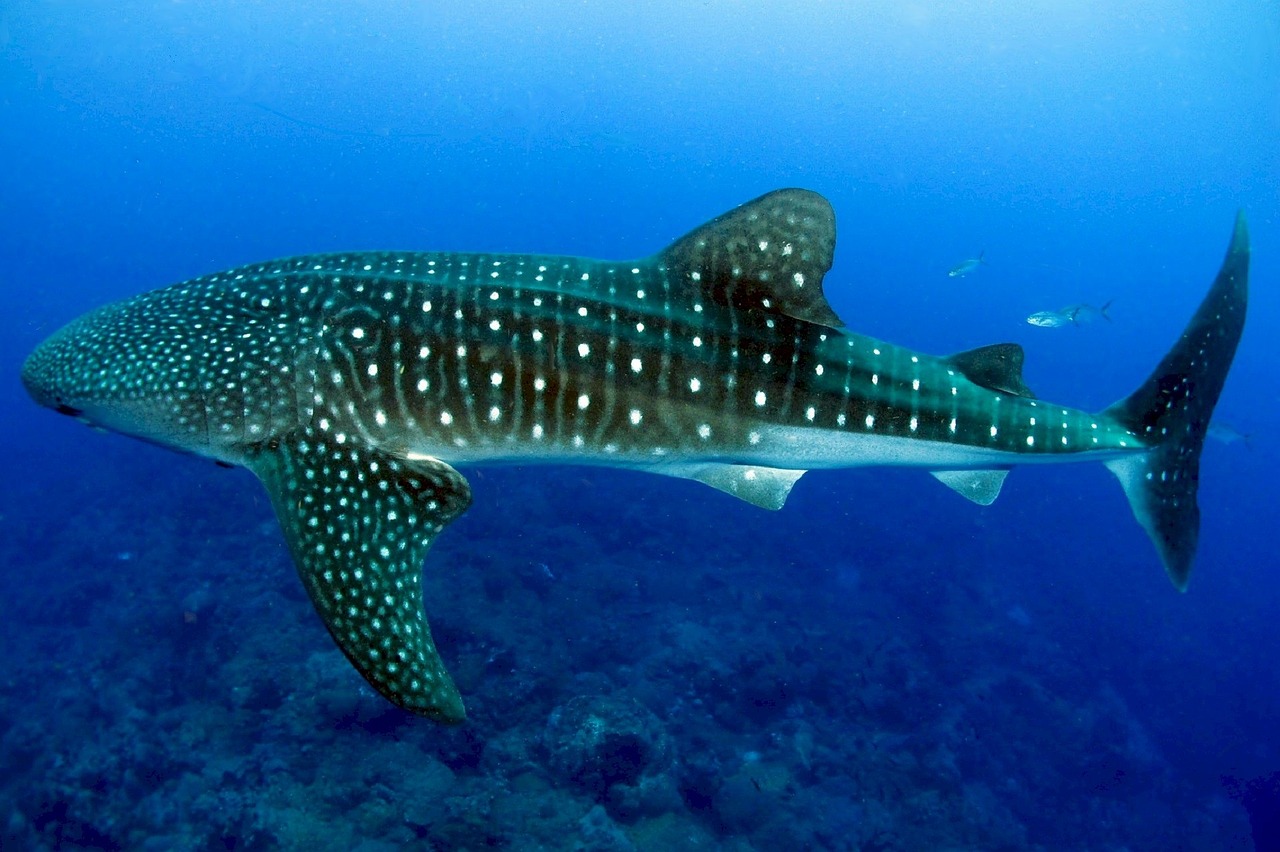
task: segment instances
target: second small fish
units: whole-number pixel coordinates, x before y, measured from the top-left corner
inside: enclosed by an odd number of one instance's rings
[[[1057,328],[1072,325],[1078,326],[1091,321],[1098,316],[1111,321],[1108,311],[1113,301],[1109,301],[1100,307],[1096,307],[1086,304],[1076,304],[1058,310],[1036,312],[1027,317],[1027,323],[1038,327],[1051,328]]]
[[[984,257],[985,249],[975,258],[971,258],[964,260],[949,270],[948,276],[953,278],[958,277],[962,277],[976,270],[981,266],[986,264]]]

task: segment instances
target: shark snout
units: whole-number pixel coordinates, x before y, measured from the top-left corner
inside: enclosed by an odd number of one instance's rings
[[[112,431],[187,452],[201,453],[226,462],[240,457],[223,451],[246,436],[245,406],[254,400],[240,388],[239,354],[227,349],[227,340],[240,340],[239,335],[219,339],[219,346],[211,352],[190,346],[173,306],[151,307],[146,296],[109,305],[85,315],[52,334],[31,353],[22,366],[21,381],[35,403],[98,429]],[[222,405],[215,423],[211,418],[208,389],[201,386],[201,377],[216,369],[221,381],[213,403]],[[211,447],[211,422],[216,424],[219,447]],[[200,329],[199,318],[191,324]]]
[[[79,415],[79,411],[64,389],[60,388],[55,380],[56,371],[55,367],[56,357],[50,350],[49,341],[36,349],[24,362],[21,373],[21,380],[28,393],[37,404],[67,414]]]
[[[129,328],[118,320],[121,310],[120,306],[108,306],[80,317],[56,331],[39,344],[26,359],[21,369],[21,380],[29,395],[37,404],[88,423],[111,422],[116,410],[138,400],[137,388],[129,385],[130,372],[146,367],[136,353],[128,348]]]
[[[89,419],[85,413],[97,407],[94,400],[101,397],[101,392],[95,393],[94,377],[99,375],[103,365],[94,352],[82,346],[72,328],[68,327],[57,332],[42,343],[26,358],[21,371],[21,381],[30,397],[41,406],[88,423]]]

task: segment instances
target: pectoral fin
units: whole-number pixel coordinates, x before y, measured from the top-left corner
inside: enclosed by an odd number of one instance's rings
[[[423,559],[437,534],[471,504],[469,484],[456,470],[438,460],[404,460],[369,447],[336,442],[326,433],[306,431],[263,448],[250,466],[267,487],[300,576],[320,617],[343,653],[379,693],[402,708],[444,722],[460,722],[466,717],[460,696],[436,651],[423,609],[421,577]]]

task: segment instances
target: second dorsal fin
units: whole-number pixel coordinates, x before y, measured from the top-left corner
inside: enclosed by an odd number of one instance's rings
[[[800,189],[777,190],[723,214],[682,237],[653,259],[667,268],[673,279],[702,293],[711,301],[738,308],[763,310],[830,327],[844,326],[823,295],[822,280],[832,263],[835,240],[834,214],[828,201],[817,193]]]
[[[1011,394],[1016,396],[1035,399],[1034,395],[1024,382],[1022,372],[1025,357],[1023,348],[1017,343],[1001,343],[981,347],[952,355],[948,360],[969,380],[986,388]]]

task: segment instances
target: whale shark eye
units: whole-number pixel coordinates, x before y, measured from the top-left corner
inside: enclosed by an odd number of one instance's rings
[[[58,403],[55,408],[58,413],[75,417],[81,416],[84,413],[80,410],[64,404]]]

